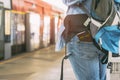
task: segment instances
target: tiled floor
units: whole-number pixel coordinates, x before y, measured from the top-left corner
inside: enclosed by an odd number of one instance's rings
[[[51,46],[49,47],[32,52],[23,54],[20,55],[12,58],[11,59],[0,62],[0,80],[60,80],[60,74],[61,62],[64,55],[64,50],[63,50],[60,52],[55,52],[54,50],[54,46]],[[74,75],[72,69],[68,60],[65,60],[64,71],[64,80],[76,80]],[[111,80],[120,80],[120,73],[116,73],[118,74],[113,73],[112,75],[111,73]]]

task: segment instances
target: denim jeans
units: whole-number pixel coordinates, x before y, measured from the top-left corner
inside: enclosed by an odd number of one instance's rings
[[[106,80],[106,64],[102,64],[100,63],[100,59],[103,53],[95,47],[93,43],[91,42],[83,42],[79,41],[78,37],[76,36],[72,38],[70,42],[67,43],[67,54],[71,54],[71,56],[69,56],[69,59],[72,66],[74,72],[77,79],[78,80]]]

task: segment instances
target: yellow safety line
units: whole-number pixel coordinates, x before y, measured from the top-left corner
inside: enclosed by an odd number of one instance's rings
[[[13,13],[24,14],[26,13],[24,12],[12,10]]]

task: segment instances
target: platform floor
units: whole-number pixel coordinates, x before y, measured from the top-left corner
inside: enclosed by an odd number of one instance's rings
[[[32,52],[24,53],[20,55],[14,57],[10,59],[6,60],[0,62],[0,80],[60,80],[61,61],[64,55],[64,49],[60,52],[55,52],[54,50],[54,46],[52,46],[42,49]],[[74,75],[69,61],[67,60],[65,61],[64,70],[64,80],[76,80]],[[110,80],[120,80],[120,74],[117,74],[117,76],[115,75],[110,75],[114,78]]]
[[[38,50],[33,52],[21,54],[21,55],[11,58],[11,59],[0,62],[0,80],[60,80],[60,75],[61,61],[64,55],[64,50],[60,51],[62,52],[57,52],[57,54],[54,50],[54,46],[50,46],[50,47]],[[64,72],[65,70],[64,75],[64,80],[76,80],[75,78],[69,62],[68,60],[65,61]]]

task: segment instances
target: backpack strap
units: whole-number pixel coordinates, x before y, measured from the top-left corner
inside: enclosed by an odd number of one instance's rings
[[[67,42],[65,42],[65,56],[63,57],[63,59],[62,59],[62,63],[61,63],[61,74],[60,74],[60,80],[63,80],[64,61],[65,59],[68,59],[69,56],[72,54],[67,54]],[[68,34],[67,33],[68,33],[68,30],[66,30],[65,34],[66,36],[65,37],[67,37]],[[67,28],[68,29],[68,28]]]
[[[68,54],[67,56],[66,52],[66,45],[65,47],[65,53],[66,55],[63,57],[61,65],[61,71],[60,80],[63,80],[63,76],[64,64],[64,60],[68,59],[68,57],[72,54]]]

